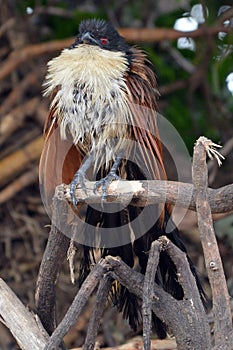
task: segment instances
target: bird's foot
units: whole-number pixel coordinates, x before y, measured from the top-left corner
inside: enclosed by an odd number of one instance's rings
[[[80,169],[79,169],[74,176],[74,177],[71,183],[70,184],[70,194],[72,203],[75,208],[77,204],[77,200],[75,194],[75,190],[78,184],[85,193],[87,193],[86,189],[85,180],[86,182],[85,172]]]
[[[107,195],[107,190],[112,181],[118,180],[122,180],[122,178],[115,173],[117,172],[111,171],[110,171],[107,176],[103,178],[96,182],[94,191],[96,192],[97,191],[102,187],[102,201],[104,201],[106,199]]]

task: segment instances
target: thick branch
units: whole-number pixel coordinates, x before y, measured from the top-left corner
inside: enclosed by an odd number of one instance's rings
[[[124,204],[128,204],[136,206],[145,206],[145,205],[165,202],[192,210],[196,210],[194,191],[192,184],[178,182],[157,180],[152,180],[148,181],[115,181],[111,183],[108,189],[108,194],[106,199],[107,203],[112,201]],[[208,188],[208,199],[212,213],[221,213],[233,211],[233,184],[217,189]],[[86,185],[87,193],[78,188],[75,193],[79,204],[87,203],[85,204],[102,203],[101,190],[98,194],[94,192],[95,182],[87,182]],[[63,184],[57,188],[57,192],[60,198],[65,197],[70,201],[70,190],[68,185]]]
[[[39,325],[39,319],[37,323],[35,316],[21,303],[21,302],[13,292],[1,278],[0,281],[0,315],[3,321],[6,326],[11,332],[22,350],[43,350],[48,340],[48,335],[43,329],[42,325]]]
[[[229,296],[223,268],[213,227],[213,223],[211,213],[211,209],[208,200],[207,183],[208,185],[208,174],[206,162],[206,153],[211,156],[216,156],[217,153],[214,148],[215,145],[209,140],[200,136],[194,148],[193,163],[193,181],[196,192],[196,199],[198,223],[200,231],[201,243],[202,243],[208,275],[213,295],[213,308],[215,331],[214,335],[215,339],[215,345],[219,346],[225,343],[232,329],[231,308],[230,310]]]
[[[177,342],[179,349],[193,349],[206,350],[210,348],[210,335],[208,331],[208,327],[204,327],[207,321],[204,310],[199,307],[200,303],[200,298],[197,289],[193,289],[192,298],[178,301],[156,284],[154,284],[154,291],[152,300],[152,310],[162,321],[166,323],[171,331],[176,337]],[[141,299],[143,298],[143,292],[144,276],[131,268],[118,258],[109,256],[97,263],[86,279],[67,312],[65,316],[50,338],[45,350],[51,350],[56,349],[65,335],[75,323],[92,292],[93,292],[100,280],[107,273],[117,280],[131,292]],[[161,238],[161,244],[165,250],[168,245],[173,252],[173,244],[167,240],[163,241],[166,238]],[[190,269],[185,276],[186,282],[190,277],[193,278]],[[181,253],[181,260],[185,259],[185,254]],[[198,334],[198,339],[195,335]]]
[[[192,298],[178,301],[160,287],[155,282],[152,306],[153,312],[165,323],[176,338],[177,344],[179,349],[201,349],[205,350],[210,349],[210,335],[204,310],[199,307],[200,303],[199,293],[194,289],[192,294]],[[143,290],[144,276],[133,270],[120,260],[109,256],[104,260],[110,265],[113,270],[112,275],[115,278],[131,292],[141,299],[143,298]],[[185,276],[186,282],[190,277],[193,278],[190,268],[187,276]],[[172,252],[174,246],[171,242],[167,245]],[[163,238],[161,238],[161,242],[163,245]],[[181,252],[183,259],[185,255]]]
[[[55,290],[56,286],[57,278],[60,272],[62,264],[66,256],[70,240],[69,238],[64,235],[52,224],[51,230],[45,252],[44,253],[38,276],[37,284],[36,288],[35,301],[37,309],[37,312],[45,328],[50,335],[53,332],[56,326],[55,304],[56,302],[56,294]],[[53,220],[58,215],[57,211],[58,205],[56,205],[56,199],[54,199],[55,208]]]

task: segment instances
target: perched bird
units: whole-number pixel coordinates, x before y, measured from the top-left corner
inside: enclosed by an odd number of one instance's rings
[[[73,45],[62,51],[60,55],[48,62],[48,71],[45,82],[45,94],[51,96],[52,100],[50,111],[44,129],[46,140],[41,162],[40,178],[45,196],[52,196],[55,186],[62,182],[69,184],[74,212],[79,213],[81,209],[76,206],[75,189],[78,184],[85,189],[88,177],[97,181],[96,190],[102,190],[103,203],[102,207],[87,206],[84,216],[82,230],[76,227],[76,237],[79,242],[79,233],[83,238],[79,283],[82,283],[90,271],[90,265],[97,260],[95,252],[99,246],[99,256],[103,257],[107,255],[118,256],[132,268],[135,264],[136,256],[141,273],[145,273],[151,243],[159,237],[165,235],[182,250],[186,250],[171,219],[171,207],[166,204],[140,207],[114,205],[104,202],[109,184],[119,178],[130,180],[166,179],[166,172],[164,167],[162,145],[159,135],[156,117],[158,93],[156,80],[151,64],[142,51],[137,48],[129,46],[108,21],[92,19],[81,22],[78,35]],[[124,287],[113,288],[113,299],[118,308],[129,321],[130,326],[135,330],[141,322],[140,301]],[[177,299],[182,299],[183,291],[178,281],[176,269],[172,261],[166,252],[161,252],[156,281]],[[160,338],[164,338],[166,334],[165,325],[154,315],[154,325]],[[204,294],[191,261],[189,259],[191,268],[203,299]],[[65,146],[68,139],[70,147]],[[61,178],[56,175],[59,171]]]

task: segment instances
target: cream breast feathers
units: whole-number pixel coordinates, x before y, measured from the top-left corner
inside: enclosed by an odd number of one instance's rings
[[[103,144],[105,145],[106,161],[109,162],[110,156],[115,159],[112,148],[112,141],[108,138],[114,138],[118,140],[113,149],[118,151],[127,133],[127,129],[131,119],[131,112],[129,106],[129,99],[130,94],[126,85],[125,76],[128,69],[128,61],[123,52],[119,52],[104,50],[96,46],[82,44],[72,49],[64,49],[59,56],[51,60],[48,64],[48,72],[44,85],[46,89],[44,94],[48,95],[58,88],[51,105],[56,108],[56,116],[60,125],[61,137],[65,140],[68,130],[71,134],[75,144],[82,143],[85,148],[90,152],[94,151],[98,153],[103,152]]]

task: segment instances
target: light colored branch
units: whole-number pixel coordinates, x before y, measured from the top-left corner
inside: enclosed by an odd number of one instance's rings
[[[0,279],[0,315],[3,322],[6,326],[11,332],[22,350],[43,350],[48,340],[48,335],[45,331],[32,313],[26,308],[2,279]]]
[[[115,202],[137,206],[143,206],[151,204],[162,203],[166,202],[170,204],[186,208],[192,210],[196,210],[193,185],[188,183],[175,182],[171,181],[153,180],[148,181],[115,181],[110,184],[106,200],[108,202]],[[208,198],[212,213],[221,213],[233,211],[233,184],[217,189],[208,188]],[[82,189],[78,188],[76,189],[75,193],[78,204],[85,204],[102,203],[101,192],[94,192],[95,182],[86,182],[86,194]],[[57,194],[60,198],[64,197],[71,202],[69,185],[63,184],[57,187]]]
[[[206,160],[206,154],[211,157],[215,157],[220,163],[218,151],[214,148],[218,145],[212,143],[212,141],[204,137],[199,137],[194,148],[193,161],[193,180],[196,193],[196,200],[198,224],[200,232],[200,236],[204,254],[207,271],[211,287],[213,298],[214,330],[214,334],[215,344],[218,348],[227,342],[229,334],[232,332],[232,320],[230,304],[230,300],[221,259],[219,252],[214,230],[210,206],[208,200],[207,186],[208,182],[208,174]]]

